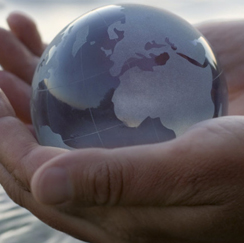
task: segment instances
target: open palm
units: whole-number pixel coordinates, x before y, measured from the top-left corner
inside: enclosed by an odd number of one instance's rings
[[[30,19],[16,13],[8,19],[12,33],[0,28],[0,63],[5,70],[0,72],[0,85],[10,102],[1,91],[0,96],[0,182],[13,200],[30,211],[49,225],[81,239],[96,243],[127,243],[156,242],[177,243],[244,242],[244,224],[242,219],[244,215],[244,176],[243,162],[244,120],[241,116],[214,119],[198,124],[182,136],[174,140],[160,144],[111,149],[90,149],[71,151],[55,148],[39,146],[31,132],[26,127],[26,123],[31,129],[31,121],[29,112],[30,86],[35,67],[44,47],[34,24]],[[230,93],[230,106],[229,111],[231,115],[243,115],[244,87],[242,65],[244,58],[241,48],[244,36],[238,35],[242,24],[238,22],[201,25],[200,28],[214,48],[225,71]]]

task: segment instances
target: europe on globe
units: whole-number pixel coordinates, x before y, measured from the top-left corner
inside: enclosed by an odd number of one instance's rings
[[[131,4],[105,6],[92,11],[76,19],[62,30],[45,50],[36,69],[32,85],[31,114],[38,140],[42,145],[53,146],[71,149],[93,147],[113,148],[118,147],[164,142],[172,139],[184,133],[190,126],[201,121],[225,115],[227,111],[227,89],[222,71],[217,62],[215,55],[203,35],[190,24],[181,18],[165,10],[143,5]]]

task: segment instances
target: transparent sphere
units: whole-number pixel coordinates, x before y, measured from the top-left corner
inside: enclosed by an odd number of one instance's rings
[[[62,30],[47,48],[41,58],[33,80],[33,91],[31,103],[31,110],[33,122],[39,142],[44,145],[68,148],[104,147],[109,148],[163,142],[174,138],[185,132],[189,127],[200,121],[224,115],[227,109],[227,90],[221,69],[219,68],[214,54],[209,45],[201,33],[184,20],[173,14],[164,10],[142,5],[121,4],[103,7],[90,12],[78,18]]]

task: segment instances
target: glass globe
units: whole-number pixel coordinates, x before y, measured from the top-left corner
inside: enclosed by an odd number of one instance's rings
[[[227,90],[222,71],[218,65],[216,58],[208,43],[201,33],[183,19],[167,11],[152,7],[141,5],[122,4],[103,7],[92,11],[76,19],[61,31],[47,48],[41,58],[33,79],[31,107],[32,119],[40,144],[71,149],[77,148],[98,147],[110,148],[135,145],[156,143],[170,140],[184,133],[190,126],[201,121],[227,114]]]

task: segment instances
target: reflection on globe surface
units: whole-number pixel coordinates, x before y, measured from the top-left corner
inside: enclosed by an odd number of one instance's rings
[[[142,5],[112,5],[94,10],[80,17],[63,29],[48,47],[41,58],[33,80],[33,92],[31,104],[32,117],[39,143],[44,145],[68,148],[102,147],[109,148],[161,142],[169,140],[181,134],[192,125],[203,120],[224,115],[227,108],[227,89],[223,76],[212,51],[205,39],[196,29],[182,19],[164,10]]]

